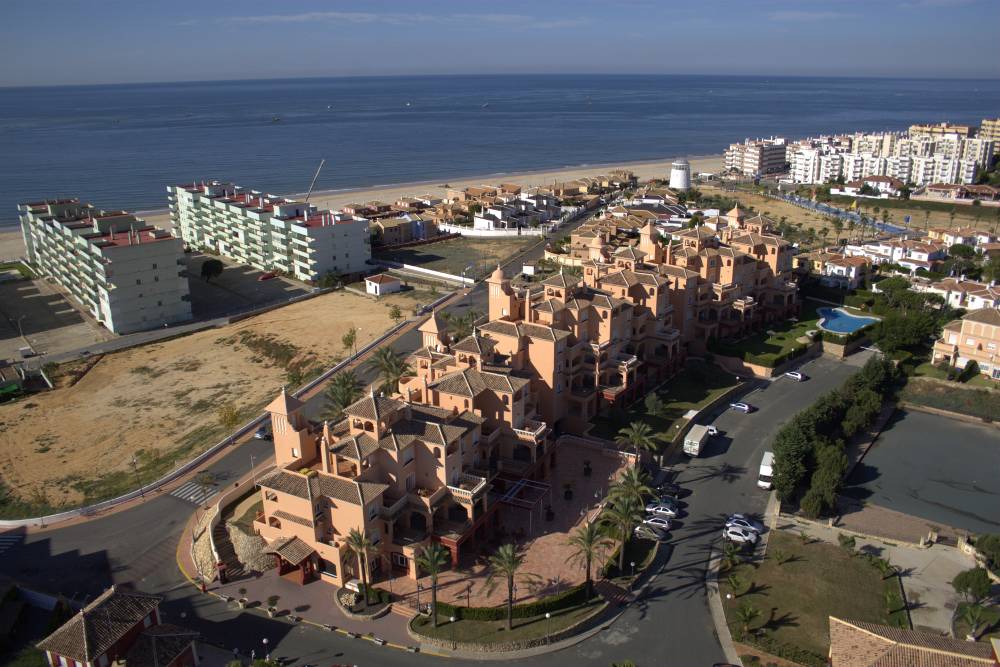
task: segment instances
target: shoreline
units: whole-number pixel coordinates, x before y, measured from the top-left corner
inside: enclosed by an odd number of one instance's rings
[[[691,163],[692,175],[699,171],[719,171],[723,161],[723,154],[678,156],[650,160],[588,163],[555,168],[535,169],[414,181],[404,183],[354,187],[313,192],[309,200],[320,208],[338,209],[349,203],[377,199],[391,202],[403,196],[427,193],[443,195],[445,190],[505,181],[514,182],[526,188],[556,181],[570,180],[584,176],[593,176],[610,169],[623,168],[633,170],[641,181],[654,176],[669,178],[670,163],[683,157]],[[24,251],[19,224],[0,226],[0,260],[14,259],[23,256]],[[171,231],[168,208],[133,211],[135,215],[142,217],[150,224]],[[302,199],[306,194],[302,192],[278,196]]]

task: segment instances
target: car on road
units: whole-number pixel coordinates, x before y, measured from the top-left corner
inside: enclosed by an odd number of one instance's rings
[[[750,404],[743,402],[735,402],[730,404],[730,408],[734,410],[748,414],[754,411],[756,408]]]
[[[667,496],[676,498],[682,494],[683,490],[681,486],[674,482],[663,482],[655,487],[655,490],[660,497]]]
[[[653,502],[646,505],[645,509],[647,513],[652,515],[673,518],[677,517],[678,511],[676,505],[663,504],[657,502]]]
[[[641,539],[647,539],[661,541],[669,539],[669,535],[666,529],[656,527],[647,524],[643,524],[635,527],[634,535]]]
[[[719,435],[719,431],[716,426],[712,425],[708,425],[707,427],[707,431],[710,436],[715,436]]]
[[[758,532],[735,526],[728,526],[723,529],[723,538],[729,541],[740,544],[755,544],[759,538]]]
[[[669,531],[672,524],[669,518],[658,516],[646,516],[643,520],[643,524],[655,528],[665,531]]]
[[[796,371],[789,371],[782,374],[787,378],[800,382],[804,381],[808,379],[808,377],[800,372]]]
[[[263,426],[256,430],[254,434],[254,438],[260,440],[265,440],[270,438],[271,436],[270,430],[265,426]]]
[[[751,530],[759,534],[764,531],[764,525],[754,519],[743,514],[734,514],[728,518],[725,524],[726,527],[737,527]]]
[[[277,274],[273,272],[264,272],[256,279],[259,281],[265,281],[273,279],[277,277]]]

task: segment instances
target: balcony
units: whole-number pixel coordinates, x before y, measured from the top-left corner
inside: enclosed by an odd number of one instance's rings
[[[639,365],[639,360],[635,355],[621,354],[617,357],[616,361],[620,369],[626,372],[635,368]]]
[[[435,523],[433,534],[440,539],[448,542],[457,543],[472,527],[472,522],[468,520],[461,522],[452,521],[451,520]]]
[[[482,493],[487,487],[488,482],[487,478],[467,473],[462,473],[458,477],[454,484],[447,487],[454,497],[460,500],[466,500],[471,502],[474,498]]]
[[[446,486],[442,486],[434,490],[427,489],[423,487],[417,487],[408,493],[408,499],[418,505],[430,511],[443,500],[449,490]]]
[[[501,428],[493,428],[488,430],[485,423],[482,428],[482,437],[479,442],[480,444],[491,445],[498,439],[501,432]]]
[[[544,435],[548,427],[545,422],[529,419],[524,419],[523,428],[514,428],[513,430],[516,436],[520,439],[535,442],[539,441]]]
[[[408,504],[408,496],[404,495],[398,498],[393,498],[387,494],[383,494],[383,505],[380,511],[381,517],[387,521],[393,521]]]

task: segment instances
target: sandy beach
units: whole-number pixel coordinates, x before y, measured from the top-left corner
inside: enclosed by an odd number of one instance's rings
[[[319,192],[312,193],[311,201],[321,208],[338,209],[349,203],[376,200],[391,202],[401,197],[426,193],[444,195],[447,189],[512,181],[525,187],[542,186],[553,182],[597,175],[616,168],[626,168],[632,170],[641,181],[655,177],[668,178],[672,158],[654,161],[597,164],[554,170],[534,171],[466,177],[445,182],[410,183],[390,186]],[[22,256],[24,252],[23,242],[18,227],[5,228],[0,231],[0,260],[14,259]],[[693,174],[699,172],[716,172],[722,169],[723,155],[689,157]],[[155,211],[137,212],[149,223],[168,230],[172,228],[166,208]],[[289,196],[300,198],[304,197],[304,193],[297,193]]]

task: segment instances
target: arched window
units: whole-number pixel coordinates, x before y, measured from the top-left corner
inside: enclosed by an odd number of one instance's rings
[[[433,451],[433,454],[435,458],[440,458],[441,456],[441,450],[439,447],[435,447]]]
[[[364,425],[364,430],[370,432],[374,432],[374,426],[372,422],[368,421],[366,421]]]
[[[505,406],[509,405],[509,396],[505,394],[502,396],[503,403]]]
[[[464,408],[467,409],[469,408],[469,401],[470,400],[466,399],[464,401]]]

